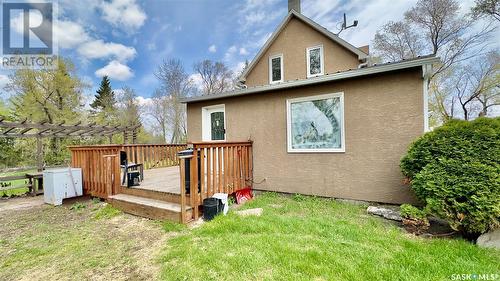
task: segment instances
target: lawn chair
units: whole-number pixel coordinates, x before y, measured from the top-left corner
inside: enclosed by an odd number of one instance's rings
[[[135,186],[139,186],[140,182],[144,180],[144,171],[143,164],[129,163],[127,157],[127,153],[121,150],[120,155],[120,162],[121,168],[123,171],[122,185],[125,185],[125,182],[127,187]]]

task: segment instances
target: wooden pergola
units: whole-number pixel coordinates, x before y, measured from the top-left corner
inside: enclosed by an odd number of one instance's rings
[[[20,122],[5,121],[5,117],[0,116],[0,138],[35,138],[37,142],[37,167],[40,172],[43,168],[43,157],[42,138],[70,138],[79,137],[108,137],[111,144],[112,140],[112,136],[118,134],[123,134],[125,145],[131,137],[131,142],[135,144],[137,140],[138,129],[141,125],[131,126],[107,126],[97,125],[94,123],[83,125],[81,121],[72,125],[67,125],[63,122],[57,124],[53,124],[46,122],[34,123],[30,122],[26,119]]]

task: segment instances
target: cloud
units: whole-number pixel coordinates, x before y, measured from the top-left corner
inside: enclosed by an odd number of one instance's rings
[[[153,102],[152,98],[145,98],[141,96],[137,96],[136,99],[136,100],[140,107],[141,106],[147,106],[152,104]]]
[[[198,73],[194,73],[190,75],[189,78],[192,82],[194,87],[200,92],[203,92],[204,89],[203,82],[201,75]]]
[[[120,28],[124,31],[128,32],[132,31],[133,32],[140,28],[144,23],[147,18],[146,14],[140,6],[133,0],[112,0],[110,1],[104,1],[100,4],[100,8],[102,12],[102,18],[109,23],[116,27]]]
[[[134,76],[133,72],[132,71],[128,66],[121,63],[118,61],[114,60],[110,62],[105,66],[95,71],[95,75],[99,77],[108,76],[113,79],[115,79],[120,81],[124,81]]]
[[[53,27],[54,35],[57,41],[60,48],[72,48],[89,40],[90,37],[81,25],[77,23],[70,21],[63,20],[59,20],[55,22]]]
[[[231,45],[227,50],[224,56],[224,60],[227,62],[229,62],[233,60],[234,56],[238,49],[235,45]]]
[[[234,75],[240,75],[245,66],[245,62],[243,61],[241,61],[237,63],[231,70],[233,71]]]
[[[8,76],[3,74],[0,74],[0,91],[3,91],[4,87],[10,82],[10,80]]]
[[[153,51],[157,49],[155,48],[157,48],[155,43],[148,43],[146,47],[149,51]]]
[[[216,45],[212,44],[213,45],[209,46],[208,51],[211,53],[215,53],[217,50]]]
[[[103,58],[112,57],[119,61],[125,61],[134,57],[137,53],[135,48],[116,43],[106,43],[102,40],[94,40],[85,43],[81,45],[78,49],[78,53],[86,58],[91,59],[99,59]]]
[[[250,53],[245,49],[247,48],[241,47],[239,50],[239,54],[242,55],[247,55]]]
[[[304,3],[302,11],[304,14],[328,29],[334,33],[338,32],[344,11],[346,13],[348,24],[352,23],[353,20],[359,20],[358,26],[343,31],[340,36],[350,43],[356,46],[368,45],[373,38],[377,30],[381,28],[384,24],[392,20],[395,21],[400,20],[404,17],[404,12],[415,4],[416,0],[401,1],[385,0],[374,1],[354,0],[346,2],[338,0],[312,0]],[[377,11],[384,11],[383,13],[375,12]]]
[[[247,0],[240,10],[239,13],[239,20],[240,28],[241,32],[249,30],[255,31],[264,28],[266,28],[268,24],[276,19],[281,16],[286,15],[286,6],[283,5],[275,6],[275,4],[281,4],[281,2],[277,0]]]

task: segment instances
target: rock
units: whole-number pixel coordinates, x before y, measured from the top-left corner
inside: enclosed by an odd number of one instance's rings
[[[252,209],[248,209],[234,212],[236,213],[236,214],[244,217],[245,216],[261,216],[263,209],[261,208],[256,208]]]
[[[371,214],[381,216],[387,219],[398,221],[402,221],[402,219],[399,212],[398,211],[387,208],[380,207],[374,206],[370,206],[367,208],[367,212]]]
[[[483,234],[479,236],[476,242],[477,245],[482,247],[489,248],[493,248],[500,249],[500,228],[493,230]]]

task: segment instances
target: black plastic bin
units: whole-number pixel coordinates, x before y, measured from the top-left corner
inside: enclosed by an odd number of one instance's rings
[[[213,219],[216,215],[223,211],[224,206],[221,199],[216,198],[207,198],[203,200],[203,216],[204,220],[208,221]]]

